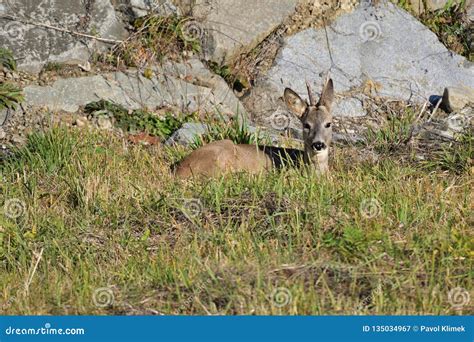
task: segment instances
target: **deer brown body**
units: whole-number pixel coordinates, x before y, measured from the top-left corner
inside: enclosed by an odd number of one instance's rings
[[[308,84],[309,103],[300,98],[293,90],[286,88],[284,94],[284,99],[290,111],[300,119],[303,125],[303,131],[304,151],[267,146],[236,144],[229,140],[214,141],[194,151],[180,162],[176,169],[176,175],[180,178],[188,178],[194,176],[206,176],[211,177],[230,172],[244,172],[255,174],[267,171],[290,163],[297,166],[302,159],[306,164],[315,166],[321,173],[328,172],[328,164],[329,148],[332,138],[332,121],[331,108],[334,96],[333,81],[329,80],[323,89],[320,100],[316,102]]]

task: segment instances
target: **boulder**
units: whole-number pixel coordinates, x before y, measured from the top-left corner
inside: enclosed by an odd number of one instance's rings
[[[40,107],[55,111],[77,112],[81,106],[95,101],[106,100],[123,106],[127,109],[173,107],[189,112],[199,111],[216,112],[232,115],[237,112],[246,115],[240,102],[221,77],[211,74],[199,60],[193,60],[186,64],[166,62],[164,66],[154,68],[154,76],[149,79],[140,74],[137,70],[130,70],[123,72],[115,72],[102,75],[60,79],[49,86],[42,86],[32,85],[24,88],[26,107]]]
[[[13,51],[14,55],[18,60],[20,70],[38,73],[47,62],[54,62],[81,64],[86,62],[94,51],[100,51],[116,41],[125,38],[127,34],[123,24],[116,18],[115,11],[109,0],[97,1],[55,0],[4,0],[0,8],[0,27],[4,28],[0,32],[0,46],[5,47]],[[61,31],[62,29],[99,37],[109,40],[108,42],[100,41]]]
[[[196,19],[195,25],[190,28],[195,36],[199,32],[204,44],[204,51],[207,58],[219,63],[227,63],[244,51],[249,51],[256,46],[264,39],[278,26],[282,23],[284,19],[294,12],[298,0],[263,0],[257,1],[235,0],[196,0],[192,8],[192,14]]]
[[[305,82],[309,82],[315,91],[320,91],[328,75],[333,78],[337,97],[333,113],[337,116],[361,116],[366,114],[365,105],[371,97],[417,103],[423,103],[429,99],[431,95],[442,95],[444,87],[461,86],[474,87],[474,65],[461,56],[450,51],[437,39],[436,35],[407,12],[389,2],[380,1],[376,6],[363,1],[354,12],[342,15],[325,28],[305,30],[285,39],[284,44],[267,74],[259,79],[255,88],[246,100],[247,108],[252,108],[252,117],[258,122],[264,122],[277,111],[286,110],[281,98],[285,87],[291,87],[303,97],[307,97]]]
[[[147,15],[151,13],[154,13],[161,16],[173,15],[179,13],[179,8],[173,4],[172,0],[130,0],[130,5],[134,18],[139,18]]]

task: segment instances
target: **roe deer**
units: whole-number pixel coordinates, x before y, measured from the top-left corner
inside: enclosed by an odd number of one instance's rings
[[[304,100],[293,90],[286,88],[284,92],[284,100],[291,112],[299,118],[303,126],[304,151],[277,147],[240,144],[235,144],[229,140],[221,140],[210,143],[194,151],[177,165],[176,174],[179,178],[187,178],[193,176],[215,176],[227,172],[235,172],[242,171],[254,174],[290,163],[300,165],[301,158],[305,164],[314,165],[322,174],[328,170],[328,158],[329,148],[332,138],[332,119],[331,108],[334,97],[333,81],[329,78],[324,87],[319,102],[316,101],[308,83],[307,88],[309,99],[309,103]]]

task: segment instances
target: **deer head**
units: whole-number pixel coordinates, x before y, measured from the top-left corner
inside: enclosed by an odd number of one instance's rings
[[[323,88],[320,99],[317,103],[311,90],[309,83],[306,84],[309,97],[309,103],[301,98],[297,93],[287,87],[284,92],[284,99],[291,112],[299,118],[303,125],[303,137],[305,149],[305,162],[310,162],[317,167],[322,172],[328,171],[328,155],[329,149],[332,139],[332,118],[331,109],[334,97],[333,79],[329,79]]]

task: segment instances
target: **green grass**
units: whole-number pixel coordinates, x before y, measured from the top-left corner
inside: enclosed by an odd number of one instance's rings
[[[14,58],[12,51],[9,50],[4,48],[0,48],[0,65],[8,70],[12,71],[16,71],[17,69],[17,64],[15,59]]]
[[[7,109],[11,109],[15,110],[20,103],[24,101],[23,91],[15,85],[8,83],[0,83],[0,110]]]
[[[378,162],[355,161],[353,148],[336,148],[331,164],[332,172],[328,177],[319,177],[310,170],[289,169],[253,177],[243,174],[230,175],[213,181],[181,182],[170,175],[169,166],[175,161],[174,152],[163,147],[124,146],[124,142],[113,134],[57,128],[46,133],[31,135],[28,145],[1,166],[0,212],[0,314],[369,314],[443,314],[472,313],[472,306],[456,312],[448,301],[448,291],[460,287],[473,294],[473,257],[472,174],[467,170],[461,173],[425,168],[382,157]],[[278,291],[291,295],[291,300],[281,306],[272,299]]]
[[[145,69],[166,58],[171,59],[178,59],[183,56],[183,52],[196,53],[201,52],[201,43],[204,33],[204,29],[200,23],[189,17],[170,15],[172,16],[161,16],[153,14],[137,19],[133,24],[133,31],[130,37],[125,42],[114,47],[111,52],[101,56],[97,56],[94,58],[100,60],[118,67],[124,66],[131,67],[137,67]]]

